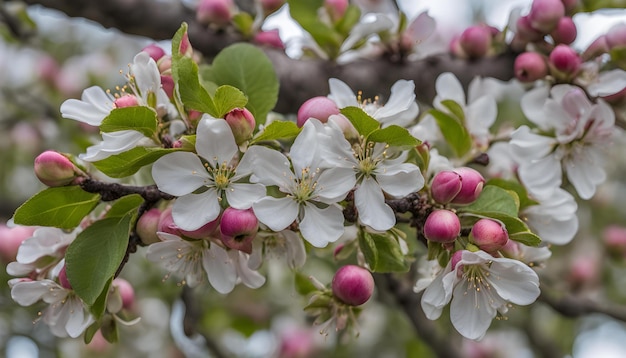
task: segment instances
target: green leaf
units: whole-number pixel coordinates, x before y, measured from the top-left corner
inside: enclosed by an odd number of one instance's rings
[[[402,254],[400,246],[396,238],[387,235],[371,234],[364,231],[359,237],[359,245],[369,266],[373,272],[407,272],[410,266]]]
[[[186,108],[196,110],[204,113],[208,113],[216,118],[220,117],[213,101],[213,100],[207,91],[200,83],[197,64],[190,58],[186,57],[182,57],[176,61],[177,65],[172,67],[176,69],[178,80],[177,84],[181,100]]]
[[[253,30],[252,28],[253,26],[254,20],[250,14],[246,12],[239,12],[233,16],[231,20],[233,24],[237,29],[240,32],[246,37],[251,35]]]
[[[248,100],[246,107],[254,115],[257,125],[265,123],[268,112],[274,107],[278,98],[279,83],[272,63],[260,48],[244,43],[237,43],[226,48],[217,55],[214,60],[206,79],[219,85],[229,85],[239,89],[247,96]]]
[[[444,100],[440,102],[444,106],[449,110],[451,114],[463,124],[465,121],[465,114],[463,109],[462,106],[455,101],[451,100]]]
[[[520,209],[530,206],[539,204],[538,202],[530,198],[527,191],[525,187],[518,182],[513,181],[500,178],[495,178],[487,181],[486,185],[493,185],[516,193],[519,199],[520,203]]]
[[[420,144],[420,141],[411,135],[408,130],[399,126],[395,125],[391,125],[385,128],[375,130],[368,135],[367,140],[379,143],[386,143],[392,146],[403,146],[414,147]]]
[[[238,89],[234,87],[228,85],[224,85],[219,87],[216,91],[213,99],[217,115],[215,116],[218,118],[223,118],[227,113],[236,108],[242,108],[246,105],[248,100],[244,94]]]
[[[64,229],[72,229],[79,225],[83,218],[93,210],[100,200],[100,195],[86,192],[78,186],[64,186],[62,187],[54,187],[46,189],[38,193],[29,199],[17,209],[14,215],[14,222],[17,224],[31,226],[47,226],[56,227]]]
[[[101,132],[112,132],[126,130],[134,130],[140,132],[149,138],[155,135],[157,131],[158,121],[156,112],[149,107],[141,106],[136,106],[132,107],[118,108],[112,110],[108,116],[104,118],[100,127]]]
[[[342,36],[347,37],[354,26],[357,24],[361,17],[361,12],[358,6],[354,5],[349,5],[346,10],[343,16],[337,23],[335,26],[335,30],[339,32]]]
[[[262,132],[258,133],[256,137],[251,140],[251,144],[257,143],[263,141],[279,140],[288,139],[295,137],[300,133],[301,129],[297,127],[295,123],[288,121],[274,121],[269,124]]]
[[[464,155],[471,149],[472,143],[471,137],[467,130],[461,122],[448,114],[432,108],[428,113],[434,117],[446,141],[458,157],[462,157]]]
[[[128,151],[114,155],[99,161],[93,163],[96,168],[112,178],[123,178],[135,174],[138,170],[147,165],[151,164],[161,157],[165,155],[179,150],[180,149],[149,147],[136,147]]]
[[[478,214],[488,212],[505,214],[516,218],[518,214],[518,206],[515,197],[513,197],[509,191],[493,185],[486,185],[476,201],[469,205],[458,209],[459,212],[470,212]]]
[[[78,234],[77,238],[68,246],[66,253],[66,271],[68,279],[77,295],[89,306],[93,305],[101,294],[106,285],[114,275],[121,263],[125,255],[128,243],[131,219],[130,214],[122,217],[105,218],[97,221]]]
[[[332,57],[336,54],[343,39],[334,29],[319,19],[318,15],[318,11],[323,5],[323,0],[288,0],[290,14],[292,18],[302,26],[312,36],[316,43]]]
[[[364,111],[358,107],[346,107],[340,110],[341,113],[348,118],[348,119],[355,128],[360,135],[366,137],[376,130],[380,128],[380,123],[375,119],[370,116]]]
[[[106,283],[102,291],[94,303],[90,308],[90,311],[96,320],[99,320],[104,314],[106,310],[106,303],[113,278],[112,276]]]
[[[511,234],[509,235],[509,239],[513,240],[526,245],[529,246],[538,246],[541,242],[541,241],[540,237],[530,232],[518,232],[520,233]]]
[[[115,201],[115,202],[107,212],[105,217],[109,218],[122,217],[128,215],[132,217],[136,215],[139,207],[145,200],[138,194],[132,194],[123,197]]]
[[[100,328],[100,323],[99,321],[95,321],[85,330],[84,337],[84,342],[85,344],[89,344],[92,340],[95,335]]]
[[[317,289],[313,284],[309,278],[305,275],[299,272],[295,272],[294,278],[295,280],[295,288],[297,292],[301,295],[305,296],[312,292],[317,290]]]

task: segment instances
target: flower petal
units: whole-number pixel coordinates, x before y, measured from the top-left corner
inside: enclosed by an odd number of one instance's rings
[[[337,167],[339,168],[332,168],[323,170],[316,181],[316,185],[315,194],[319,196],[319,201],[329,204],[337,202],[343,199],[356,183],[356,179],[354,171],[351,169]]]
[[[454,289],[453,296],[450,308],[450,317],[453,325],[458,332],[466,338],[476,340],[482,338],[485,334],[497,312],[489,300],[491,296],[486,293],[477,291],[477,288],[469,280],[462,280]]]
[[[251,207],[254,202],[261,198],[266,194],[266,190],[264,186],[260,184],[236,183],[232,183],[225,191],[228,204],[234,208],[239,209],[247,209]]]
[[[197,131],[196,150],[201,157],[208,161],[210,165],[214,168],[224,163],[229,164],[238,152],[238,148],[235,141],[232,131],[224,119],[216,119],[208,115],[204,115],[198,125]]]
[[[488,269],[490,274],[488,278],[491,288],[496,290],[498,295],[505,300],[520,305],[528,305],[534,302],[538,297],[540,293],[539,286],[539,279],[536,273],[529,267],[525,264],[517,260],[505,258],[494,258],[491,265]]]
[[[357,106],[359,105],[357,101],[356,96],[352,90],[347,84],[340,80],[335,78],[330,78],[328,82],[329,83],[330,93],[328,96],[328,98],[335,102],[335,103],[339,109],[351,106]]]
[[[209,189],[201,194],[189,194],[179,197],[175,202],[172,209],[172,216],[176,225],[180,228],[187,231],[192,231],[198,229],[208,223],[215,220],[219,215],[221,210],[218,199],[216,190]]]
[[[343,234],[344,230],[343,224],[344,220],[342,211],[337,207],[332,205],[324,209],[321,209],[310,203],[305,203],[304,212],[304,216],[299,225],[302,237],[314,246],[321,248],[326,246],[330,242],[335,242]]]
[[[69,99],[62,103],[60,109],[62,117],[75,120],[94,126],[99,126],[105,117],[115,108],[113,99],[101,88],[97,86],[93,86],[84,90],[81,97],[81,100],[73,99]]]
[[[407,163],[401,164],[383,168],[386,170],[381,174],[376,174],[376,180],[384,192],[394,197],[403,197],[411,193],[416,192],[424,186],[424,179],[419,168],[413,164]]]
[[[210,284],[220,293],[225,294],[232,291],[236,283],[237,277],[235,264],[224,249],[213,243],[210,248],[204,252],[202,264],[208,276]]]
[[[242,283],[248,287],[256,289],[262,286],[266,281],[265,277],[260,274],[256,271],[249,268],[248,264],[248,260],[249,256],[245,253],[237,250],[232,250],[227,253],[236,264],[236,268],[237,274]]]
[[[177,196],[181,196],[191,193],[197,189],[212,181],[206,169],[197,155],[189,152],[175,152],[166,155],[160,158],[153,164],[152,171],[153,179],[160,190],[169,194]]]
[[[251,181],[260,183],[269,186],[274,185],[278,185],[281,190],[286,191],[290,188],[293,183],[295,176],[291,170],[289,160],[282,154],[278,151],[261,146],[250,146],[245,154],[246,160],[246,167],[252,168],[253,174]]]
[[[440,108],[442,107],[440,103],[443,100],[452,100],[456,102],[462,107],[465,107],[466,103],[466,99],[465,94],[463,88],[461,84],[454,74],[447,72],[442,74],[437,78],[435,86],[437,95],[434,101],[435,107]]]
[[[396,221],[394,212],[385,202],[383,193],[379,185],[371,178],[365,178],[355,192],[354,197],[355,205],[358,211],[359,218],[360,222],[378,231],[384,231],[388,230],[395,225]]]
[[[392,120],[394,116],[395,116],[410,109],[415,102],[415,86],[413,81],[401,80],[397,80],[391,88],[390,98],[384,106],[377,110],[373,116],[375,118],[382,123],[386,123]]]
[[[285,229],[296,220],[299,210],[298,204],[290,198],[284,198],[264,197],[253,204],[253,210],[259,221],[266,225],[274,231],[280,231]]]

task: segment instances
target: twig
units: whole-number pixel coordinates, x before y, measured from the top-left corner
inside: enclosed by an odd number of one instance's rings
[[[83,190],[92,193],[97,193],[101,195],[101,201],[112,201],[131,194],[138,194],[148,202],[155,202],[162,199],[167,200],[174,199],[174,196],[161,192],[155,185],[145,186],[134,186],[124,185],[117,183],[108,183],[86,178],[79,184]]]
[[[574,318],[593,313],[598,313],[606,315],[622,322],[626,322],[626,307],[605,303],[596,302],[586,298],[573,296],[570,293],[560,297],[557,297],[543,290],[539,296],[538,300],[545,303],[564,316]]]

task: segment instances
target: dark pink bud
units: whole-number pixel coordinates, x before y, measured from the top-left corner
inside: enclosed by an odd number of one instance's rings
[[[149,245],[156,242],[159,242],[160,240],[156,233],[159,229],[159,223],[161,215],[161,211],[157,208],[152,208],[144,213],[137,222],[136,227],[136,232],[139,237],[144,245]]]
[[[64,265],[58,275],[59,283],[62,287],[68,290],[70,290],[73,288],[72,287],[67,277],[66,268],[66,266]]]
[[[620,253],[622,254],[626,253],[626,227],[615,225],[611,225],[604,230],[603,235],[604,242],[608,249],[616,253]]]
[[[341,19],[344,15],[347,9],[349,4],[349,0],[324,0],[324,6],[333,21],[337,21]]]
[[[619,23],[619,24],[612,26],[606,34],[606,42],[610,50],[617,47],[626,47],[626,23]]]
[[[238,108],[231,110],[227,115],[226,113],[225,119],[232,131],[236,142],[239,146],[251,138],[256,124],[255,118],[249,110],[245,108]]]
[[[188,34],[189,33],[185,32],[182,37],[181,42],[179,48],[179,53],[184,56],[187,57],[193,57],[193,49],[189,40]]]
[[[113,280],[112,284],[117,291],[118,291],[120,296],[121,296],[122,306],[125,309],[130,309],[134,304],[135,298],[135,294],[134,289],[130,283],[126,280],[118,277]]]
[[[314,97],[304,102],[299,109],[297,115],[297,123],[298,127],[302,127],[308,118],[315,118],[319,120],[323,123],[326,123],[331,115],[336,115],[340,113],[336,103],[326,97],[321,96],[317,97]]]
[[[538,53],[534,52],[525,52],[516,57],[514,67],[515,75],[518,80],[522,82],[531,82],[545,77],[548,73],[548,67],[544,57]]]
[[[478,197],[482,191],[485,181],[482,175],[477,171],[471,168],[467,167],[462,167],[454,170],[457,174],[461,175],[462,185],[461,191],[457,195],[452,201],[452,203],[459,204],[468,204],[474,202]]]
[[[535,42],[540,40],[544,37],[544,33],[532,27],[531,22],[528,16],[522,16],[517,20],[516,25],[517,30],[516,34],[521,39],[527,42]]]
[[[147,52],[154,61],[157,62],[164,56],[166,55],[166,52],[160,47],[156,44],[150,44],[142,49],[142,51]]]
[[[226,25],[230,22],[232,15],[232,9],[234,5],[232,0],[201,0],[196,10],[196,19],[199,23],[207,25],[210,24],[216,25],[222,27]]]
[[[45,151],[35,158],[34,165],[34,170],[37,177],[42,183],[50,187],[55,187],[67,185],[73,182],[78,176],[79,169],[65,156],[60,153],[53,151]]]
[[[584,52],[582,56],[583,60],[588,60],[609,52],[609,47],[606,40],[606,35],[601,35],[592,42]]]
[[[353,306],[358,306],[363,304],[368,301],[372,294],[374,289],[374,281],[372,275],[367,269],[354,265],[347,265],[340,268],[335,274],[332,281],[332,291],[334,296],[344,303]]]
[[[249,253],[252,251],[252,241],[255,237],[258,231],[258,221],[252,209],[241,210],[230,207],[223,212],[220,224],[221,240],[227,247]]]
[[[173,98],[175,85],[174,82],[173,77],[170,75],[161,75],[161,82],[163,90],[165,91],[168,97],[169,98]]]
[[[115,99],[114,104],[116,108],[120,108],[133,107],[138,105],[138,101],[136,96],[131,94],[127,94]]]
[[[449,210],[436,210],[431,212],[427,218],[424,225],[424,236],[431,241],[441,243],[449,243],[454,241],[459,236],[461,228],[460,221],[457,215],[453,212]]]
[[[550,64],[559,72],[566,75],[570,75],[576,73],[580,67],[582,61],[576,51],[567,45],[561,44],[554,48],[550,54],[549,59]]]
[[[453,171],[442,171],[437,173],[433,179],[431,186],[431,197],[437,202],[441,204],[446,204],[453,200],[461,190],[462,186],[462,179],[460,175]]]
[[[577,35],[577,29],[571,17],[562,17],[559,21],[556,27],[550,34],[553,39],[555,43],[570,44],[576,39]]]
[[[510,258],[519,259],[521,256],[520,247],[518,243],[516,241],[512,240],[508,240],[506,244],[500,249],[500,252],[505,256]]]
[[[528,16],[532,27],[546,34],[551,32],[557,25],[559,21],[565,14],[565,6],[561,0],[534,0],[532,4],[530,12]]]
[[[480,249],[489,253],[493,253],[504,247],[508,241],[508,233],[505,228],[499,223],[490,219],[481,219],[476,222],[472,228],[469,236],[470,242],[476,244]]]
[[[0,257],[4,263],[8,263],[16,260],[16,256],[21,243],[25,240],[31,237],[36,229],[36,227],[24,226],[18,226],[10,228],[3,224],[0,224]]]
[[[466,250],[458,250],[453,253],[450,260],[451,262],[451,269],[454,270],[461,270],[462,268],[463,267],[459,267],[457,268],[458,263],[460,262],[462,258],[462,253]]]
[[[260,45],[266,45],[275,48],[284,50],[285,46],[280,37],[279,29],[272,29],[274,30],[262,31],[257,32],[254,36],[254,42]]]
[[[459,39],[459,44],[465,54],[471,58],[478,58],[486,56],[491,48],[492,38],[490,29],[484,26],[477,25],[479,26],[472,26],[466,29],[461,35]]]

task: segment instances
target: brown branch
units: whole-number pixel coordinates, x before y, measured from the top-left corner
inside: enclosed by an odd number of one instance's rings
[[[606,315],[622,322],[626,322],[626,306],[621,306],[605,303],[599,303],[583,297],[578,297],[568,294],[559,297],[543,290],[538,300],[545,303],[564,316],[573,318],[594,313],[598,313]]]
[[[402,79],[413,80],[416,85],[416,95],[418,100],[429,104],[435,96],[435,81],[438,75],[444,72],[452,72],[466,85],[476,76],[492,77],[504,80],[513,78],[514,53],[506,53],[500,56],[473,61],[455,58],[448,54],[443,54],[412,62],[392,63],[385,57],[357,60],[348,64],[341,65],[323,60],[301,60],[289,58],[283,51],[263,47],[263,49],[274,65],[281,84],[278,102],[275,109],[278,113],[295,113],[303,102],[314,96],[327,95],[329,91],[327,80],[332,77],[342,79],[355,90],[362,90],[366,98],[381,95],[383,99],[389,94],[380,92],[381,87],[387,92],[396,80]],[[155,2],[151,0],[24,0],[29,4],[39,4],[46,7],[59,10],[72,17],[83,17],[97,22],[108,28],[115,28],[127,34],[144,36],[157,40],[170,39],[184,21],[189,24],[189,38],[194,48],[208,57],[212,57],[228,45],[245,40],[242,36],[231,29],[224,31],[216,31],[196,23],[194,12],[178,2]]]
[[[147,186],[134,186],[124,185],[117,183],[107,183],[87,178],[80,183],[81,188],[87,192],[101,194],[101,201],[112,201],[131,194],[139,194],[145,201],[153,203],[161,199],[168,200],[174,199],[174,197],[159,190],[155,185]]]

